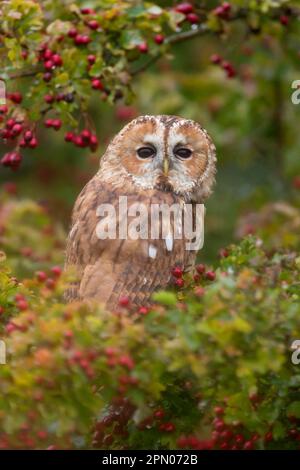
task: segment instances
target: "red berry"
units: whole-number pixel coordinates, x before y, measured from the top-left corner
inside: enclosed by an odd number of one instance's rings
[[[176,11],[186,15],[187,14],[192,13],[194,9],[192,4],[187,2],[185,2],[176,6],[175,9]]]
[[[0,108],[0,114],[6,114],[8,111],[8,107],[5,105],[1,105]]]
[[[55,54],[52,56],[52,60],[55,66],[61,66],[63,63],[63,61],[60,55],[59,54]]]
[[[19,92],[14,92],[9,95],[9,99],[13,102],[17,104],[20,104],[22,102],[23,98],[22,94]]]
[[[15,121],[13,118],[10,118],[6,123],[6,128],[8,129],[12,129],[13,125],[14,127]]]
[[[15,126],[13,126],[11,131],[13,136],[17,136],[20,135],[23,129],[23,126],[21,124],[17,123],[15,124],[13,125]]]
[[[104,88],[104,87],[100,79],[96,78],[93,78],[91,82],[92,84],[92,88],[98,90],[103,90]]]
[[[222,67],[226,72],[228,78],[232,78],[236,76],[236,72],[234,68],[230,62],[225,61],[222,63]]]
[[[60,119],[54,119],[52,123],[52,127],[56,130],[59,130],[61,127],[62,123]]]
[[[285,15],[281,15],[279,19],[281,24],[284,26],[287,26],[289,23],[290,19],[289,17]]]
[[[175,266],[172,270],[172,272],[171,270],[173,276],[177,278],[181,278],[183,274],[183,269],[178,266]]]
[[[100,26],[97,20],[92,20],[87,23],[87,24],[89,28],[93,30],[97,30],[99,27]]]
[[[25,142],[29,142],[33,137],[33,135],[32,131],[29,130],[25,131],[24,136],[24,138]]]
[[[195,295],[198,297],[203,297],[203,296],[205,293],[205,289],[203,287],[197,286],[194,290]]]
[[[216,276],[215,272],[211,271],[208,271],[205,276],[206,276],[206,279],[212,281],[214,281],[216,277]]]
[[[82,148],[86,146],[86,145],[81,136],[74,136],[73,141],[74,143],[77,147],[81,147]]]
[[[88,129],[84,129],[81,133],[81,136],[83,140],[84,141],[88,143],[89,143],[91,135],[90,131]]]
[[[225,411],[223,407],[219,406],[216,406],[214,409],[215,414],[218,415],[223,415]]]
[[[49,104],[53,103],[55,101],[55,97],[52,95],[47,94],[47,95],[44,96],[44,101]]]
[[[26,310],[28,307],[28,302],[26,300],[22,299],[17,302],[17,308],[22,311]]]
[[[163,409],[159,409],[155,411],[153,415],[156,419],[162,419],[165,415],[165,411]]]
[[[148,314],[149,310],[147,307],[140,307],[138,311],[139,314],[144,315]]]
[[[53,126],[53,119],[46,119],[44,123],[45,127],[49,128]]]
[[[46,61],[51,59],[53,54],[53,53],[50,49],[46,49],[43,54],[43,59],[46,60]]]
[[[165,38],[162,34],[158,34],[156,35],[155,35],[154,39],[155,43],[159,45],[163,43],[165,39]]]
[[[77,36],[77,32],[76,28],[71,28],[68,33],[68,37],[73,38],[75,38]]]
[[[192,24],[195,24],[199,23],[200,18],[199,17],[197,14],[193,13],[190,13],[186,15],[186,20]]]
[[[146,54],[148,51],[148,46],[146,42],[144,42],[138,45],[139,52],[140,51],[142,53]]]
[[[50,60],[49,60],[45,62],[44,65],[45,69],[49,71],[51,71],[54,67],[54,63]]]
[[[119,300],[119,305],[123,307],[127,307],[129,304],[129,298],[126,296],[121,296]]]
[[[78,45],[87,45],[91,40],[89,36],[87,35],[83,35],[77,34],[75,38],[74,39],[75,44]]]
[[[97,148],[99,144],[98,139],[96,135],[91,135],[90,140],[90,147],[92,151],[95,151]]]
[[[32,148],[33,149],[37,147],[38,145],[38,139],[37,141],[36,137],[33,137],[28,144],[29,148]]]
[[[273,435],[272,431],[269,431],[269,432],[265,434],[264,439],[265,442],[271,442],[273,439]]]
[[[196,269],[199,274],[204,274],[206,270],[206,268],[204,264],[198,264],[197,266],[196,264]]]
[[[87,59],[89,64],[92,65],[94,64],[96,60],[96,56],[92,54],[91,54],[89,55],[88,55]]]
[[[21,163],[22,159],[22,157],[20,153],[16,152],[13,152],[5,154],[0,163],[4,166],[9,167],[14,170],[17,170]]]
[[[43,271],[38,271],[36,274],[36,276],[39,282],[44,282],[47,278],[47,276],[45,272]]]
[[[66,133],[64,139],[67,142],[72,142],[74,138],[74,136],[73,132],[69,132],[71,131],[67,132]]]
[[[252,450],[254,446],[253,442],[250,440],[251,441],[246,441],[243,447],[244,450]]]
[[[211,55],[210,59],[213,64],[220,64],[222,60],[221,56],[217,54],[212,54],[214,55]]]
[[[176,287],[180,288],[184,287],[184,280],[181,278],[177,278],[174,283]]]
[[[46,286],[50,289],[54,289],[55,287],[55,281],[53,279],[49,278],[46,281]]]
[[[132,370],[134,367],[134,362],[130,356],[126,355],[121,355],[118,362],[119,362],[120,365],[127,368],[127,369]]]
[[[95,12],[96,11],[90,8],[81,8],[80,11],[83,15],[94,14]]]
[[[55,277],[59,277],[61,275],[62,271],[61,267],[59,266],[53,266],[51,269],[52,275],[53,273]]]

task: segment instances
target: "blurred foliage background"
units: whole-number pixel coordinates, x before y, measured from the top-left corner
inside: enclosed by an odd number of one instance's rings
[[[257,211],[268,202],[282,200],[299,200],[297,177],[300,173],[300,161],[298,156],[300,139],[298,130],[300,107],[291,102],[292,82],[299,78],[300,45],[299,20],[295,21],[286,27],[278,21],[264,28],[263,34],[255,34],[237,22],[231,25],[229,42],[226,34],[201,36],[175,44],[167,54],[133,79],[131,99],[121,99],[113,106],[95,95],[91,101],[91,111],[100,142],[100,148],[93,154],[84,149],[77,149],[63,142],[62,131],[55,133],[40,125],[38,131],[41,144],[34,152],[23,150],[25,156],[21,171],[14,173],[4,167],[0,169],[1,182],[13,182],[17,184],[17,191],[20,198],[31,198],[47,207],[56,220],[60,220],[67,229],[74,200],[82,187],[97,170],[100,158],[113,135],[132,118],[140,114],[176,114],[199,121],[211,134],[216,144],[218,160],[218,174],[214,194],[207,203],[206,242],[201,257],[211,261],[215,258],[219,248],[235,239],[238,218]],[[223,69],[211,63],[212,54],[219,54],[234,66],[236,76],[228,79]],[[208,9],[215,7],[218,1],[203,2]],[[175,2],[156,2],[162,6],[172,6]],[[22,80],[18,80],[18,89],[28,86]],[[244,231],[252,232],[252,226],[245,226]],[[89,6],[94,2],[77,2]],[[252,2],[231,2],[244,5]]]

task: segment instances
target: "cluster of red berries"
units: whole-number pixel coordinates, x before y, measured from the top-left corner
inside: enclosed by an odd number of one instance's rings
[[[231,4],[228,2],[223,2],[222,4],[217,7],[213,10],[213,14],[218,17],[224,20],[228,20],[230,16],[231,8]]]
[[[184,280],[182,276],[183,276],[184,272],[183,268],[179,266],[174,266],[171,271],[171,273],[174,278],[174,285],[179,288],[183,288],[184,286]]]
[[[211,270],[207,271],[206,268],[207,267],[203,264],[199,264],[195,266],[196,272],[194,275],[194,281],[197,282],[201,279],[205,279],[209,281],[214,281],[216,278],[216,274],[215,272]]]
[[[255,448],[255,443],[260,437],[257,433],[253,434],[249,437],[246,438],[242,432],[242,426],[232,426],[228,425],[224,422],[223,417],[225,410],[223,406],[218,406],[214,408],[215,417],[213,421],[213,429],[211,436],[213,443],[214,447],[223,450],[251,450]]]
[[[65,134],[65,141],[73,143],[74,145],[78,147],[83,148],[89,147],[92,151],[96,151],[96,148],[97,150],[99,144],[97,136],[94,134],[88,129],[83,129],[79,134],[69,131]]]
[[[116,397],[113,401],[112,405],[109,408],[107,413],[95,425],[93,437],[93,447],[105,448],[113,443],[115,439],[128,437],[127,424],[131,418],[135,410],[135,408],[128,399],[121,397]]]
[[[45,44],[41,50],[39,54],[39,62],[43,62],[44,70],[44,74],[43,78],[45,82],[49,82],[52,78],[52,72],[56,69],[54,68],[60,67],[63,65],[63,61],[61,56],[57,53],[48,48]]]
[[[213,54],[211,57],[211,62],[216,65],[218,65],[225,71],[228,78],[232,78],[236,76],[236,71],[234,67],[229,61],[223,60],[221,56],[217,54]]]
[[[214,444],[212,439],[199,439],[197,436],[193,435],[187,435],[189,436],[182,435],[184,436],[180,436],[177,440],[177,447],[181,449],[185,449],[204,450],[210,450],[213,448],[213,444]]]
[[[59,119],[46,119],[44,122],[45,127],[49,128],[53,128],[54,130],[58,130],[60,129],[62,125],[62,121]]]
[[[22,94],[19,92],[12,92],[7,94],[7,98],[11,101],[16,104],[20,104],[22,102],[23,98]]]
[[[191,3],[187,2],[184,2],[179,4],[173,9],[178,12],[184,15],[185,15],[185,20],[192,24],[196,24],[199,23],[199,17],[194,11],[194,7]]]
[[[68,358],[68,364],[72,366],[75,365],[79,366],[80,368],[89,379],[93,379],[95,376],[95,372],[92,364],[98,356],[98,352],[94,350],[82,351],[77,349],[73,351],[70,358]],[[65,349],[69,349],[72,347],[73,333],[70,329],[64,332],[65,343],[64,344]]]
[[[19,167],[22,161],[22,157],[20,153],[16,151],[12,151],[14,152],[9,152],[4,155],[0,161],[0,162],[3,166],[11,168],[13,170],[17,170]]]
[[[59,93],[55,96],[50,94],[47,94],[44,96],[44,100],[47,104],[51,104],[55,102],[55,101],[57,102],[64,101],[68,103],[72,103],[74,101],[74,97],[73,93]]]

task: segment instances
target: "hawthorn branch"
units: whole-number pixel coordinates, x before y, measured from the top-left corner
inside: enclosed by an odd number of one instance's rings
[[[206,25],[202,24],[197,27],[198,28],[171,35],[165,39],[164,44],[170,45],[188,40],[203,34],[209,31]],[[144,71],[159,60],[164,54],[164,50],[153,56],[146,62],[136,69],[131,72],[131,75],[134,76]]]

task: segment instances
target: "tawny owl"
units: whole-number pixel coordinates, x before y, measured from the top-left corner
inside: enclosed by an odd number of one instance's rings
[[[162,216],[151,218],[153,207],[170,207],[174,205],[183,209],[183,213],[192,206],[192,224],[195,229],[199,211],[193,211],[196,206],[204,208],[203,203],[211,192],[214,181],[216,160],[215,147],[206,131],[194,121],[174,116],[160,115],[162,116],[141,116],[126,125],[114,138],[101,159],[99,171],[87,184],[78,197],[73,210],[72,225],[67,242],[66,267],[72,266],[76,268],[78,280],[71,285],[66,295],[68,300],[79,299],[96,299],[108,309],[115,309],[121,298],[127,297],[134,308],[148,305],[155,290],[165,288],[172,279],[172,268],[179,265],[186,271],[191,269],[195,261],[197,249],[186,248],[188,244],[195,235],[182,229],[187,222],[175,218],[175,212],[171,214],[167,235],[162,233]],[[121,212],[120,200],[126,201],[128,207],[137,206],[139,217],[139,236],[120,236],[120,225],[123,229],[124,216],[128,225],[135,220],[132,216]],[[107,210],[105,221],[100,217]],[[108,230],[103,237],[103,226]],[[200,218],[204,215],[200,209]]]

